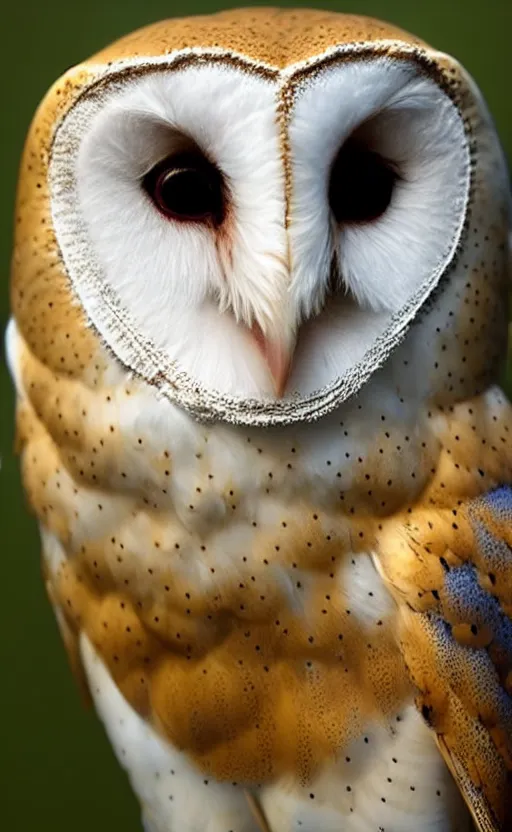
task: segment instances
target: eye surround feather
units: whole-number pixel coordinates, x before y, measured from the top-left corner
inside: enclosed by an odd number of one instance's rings
[[[374,222],[386,212],[392,200],[396,183],[400,178],[394,164],[355,138],[349,138],[340,149],[331,167],[328,194],[330,208],[338,224],[360,224]]]
[[[167,157],[156,164],[143,178],[142,185],[145,191],[159,212],[171,220],[190,223],[210,223],[216,226],[221,224],[225,215],[225,190],[222,176],[217,167],[198,152],[186,152]]]

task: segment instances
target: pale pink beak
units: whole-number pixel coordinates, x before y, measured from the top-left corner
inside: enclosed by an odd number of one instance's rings
[[[289,377],[292,363],[293,353],[293,346],[291,346],[283,339],[265,337],[259,325],[256,322],[251,329],[251,334],[267,365],[273,380],[275,394],[279,399],[283,396]]]

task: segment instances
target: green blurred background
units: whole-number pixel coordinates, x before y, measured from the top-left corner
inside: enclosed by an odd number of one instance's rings
[[[121,828],[126,832],[140,829],[138,808],[94,715],[84,710],[70,674],[40,577],[38,538],[33,520],[25,510],[16,463],[12,453],[13,419],[13,395],[3,360],[0,364],[0,498],[1,557],[0,646],[0,826],[10,832],[30,830],[61,832],[111,832]],[[8,314],[8,282],[13,206],[18,163],[24,137],[34,110],[48,87],[65,69],[125,33],[158,19],[239,5],[200,0],[173,2],[156,0],[89,0],[83,3],[25,0],[6,4],[0,14],[4,38],[0,59],[3,111],[1,137],[0,255],[3,280],[0,296],[0,330],[4,330]],[[400,25],[455,56],[472,72],[488,101],[510,161],[512,157],[511,67],[512,0],[415,0],[327,0],[322,3],[276,3],[282,6],[313,6],[380,17]]]

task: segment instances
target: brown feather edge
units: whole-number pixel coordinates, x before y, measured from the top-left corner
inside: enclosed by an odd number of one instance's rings
[[[436,734],[436,742],[440,752],[458,787],[474,822],[477,832],[510,832],[497,820],[490,804],[471,782],[465,770],[456,757],[452,755],[442,736]]]

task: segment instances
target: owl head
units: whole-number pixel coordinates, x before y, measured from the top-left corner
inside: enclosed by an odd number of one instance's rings
[[[471,290],[493,267],[497,292],[504,292],[510,210],[506,168],[499,143],[478,89],[457,62],[398,29],[370,19],[318,12],[251,9],[156,24],[130,35],[67,72],[50,90],[33,121],[22,163],[13,272],[13,302],[18,325],[33,350],[51,367],[82,377],[101,353],[114,366],[133,373],[199,418],[258,424],[284,423],[314,418],[330,411],[361,388],[426,319],[432,328],[440,295],[457,304],[454,326],[463,313],[468,273],[475,274]]]

